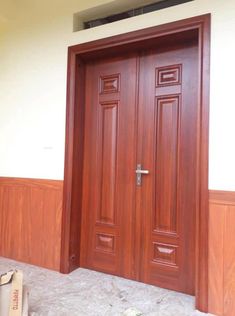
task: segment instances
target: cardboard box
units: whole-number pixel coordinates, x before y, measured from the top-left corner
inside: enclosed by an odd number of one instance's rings
[[[10,271],[0,276],[0,316],[28,316],[28,294],[26,289],[23,285],[23,275],[22,271],[14,270],[15,271]]]

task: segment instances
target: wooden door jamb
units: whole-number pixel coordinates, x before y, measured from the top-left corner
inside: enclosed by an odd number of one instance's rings
[[[84,103],[84,65],[86,60],[94,56],[101,56],[125,51],[129,47],[133,49],[151,41],[159,39],[166,36],[194,30],[198,32],[198,38],[200,74],[199,90],[200,114],[200,120],[198,124],[198,139],[197,190],[196,227],[196,280],[195,284],[196,308],[204,312],[208,312],[208,230],[209,226],[208,183],[208,156],[209,102],[209,81],[210,77],[209,73],[210,61],[210,14],[204,15],[132,32],[69,47],[68,52],[67,93],[66,128],[65,162],[62,225],[61,256],[61,264],[60,271],[63,273],[69,273],[79,266],[79,248],[80,238],[79,234],[81,222],[82,169],[83,141]]]

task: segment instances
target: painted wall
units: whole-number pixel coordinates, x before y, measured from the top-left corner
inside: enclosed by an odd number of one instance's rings
[[[235,43],[234,39],[235,27],[235,0],[197,0],[160,11],[98,27],[93,29],[73,33],[73,14],[88,8],[104,4],[116,4],[121,1],[67,0],[55,0],[49,1],[23,0],[15,3],[15,12],[11,12],[10,16],[0,24],[0,176],[57,179],[63,179],[66,84],[67,50],[68,46],[105,37],[207,13],[212,13],[211,92],[210,131],[210,189],[227,190],[235,190],[235,148],[234,144],[235,126],[234,122],[235,110],[233,92],[235,65]]]

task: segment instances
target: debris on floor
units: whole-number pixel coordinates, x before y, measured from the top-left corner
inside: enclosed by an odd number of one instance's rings
[[[142,312],[135,308],[128,308],[123,314],[123,316],[142,316],[143,314]]]
[[[22,270],[24,274],[24,284],[29,290],[29,315],[32,316],[141,316],[204,316],[208,315],[195,310],[195,298],[191,296],[134,281],[81,268],[74,271],[67,275],[0,257],[0,274],[13,269]]]

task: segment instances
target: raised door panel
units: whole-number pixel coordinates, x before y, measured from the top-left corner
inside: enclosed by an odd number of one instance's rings
[[[86,71],[86,101],[85,124],[85,147],[83,193],[82,251],[81,256],[81,262],[82,266],[114,274],[133,278],[132,264],[133,256],[133,235],[132,224],[134,209],[135,175],[133,171],[135,167],[135,120],[136,112],[135,101],[136,79],[136,56],[127,56],[123,58],[112,58],[88,64]]]
[[[157,98],[155,108],[155,120],[156,124],[155,129],[156,133],[155,140],[156,138],[155,153],[155,164],[156,169],[154,173],[155,177],[154,214],[154,226],[153,228],[156,233],[177,234],[177,207],[178,171],[179,129],[180,101],[179,96],[168,96]]]
[[[107,103],[100,104],[99,109],[99,141],[100,139],[99,148],[99,165],[97,166],[100,171],[100,177],[101,181],[100,186],[100,195],[99,193],[100,200],[97,217],[97,223],[115,225],[115,209],[116,205],[115,201],[116,187],[116,171],[117,149],[117,134],[118,112],[118,103],[111,102]]]

